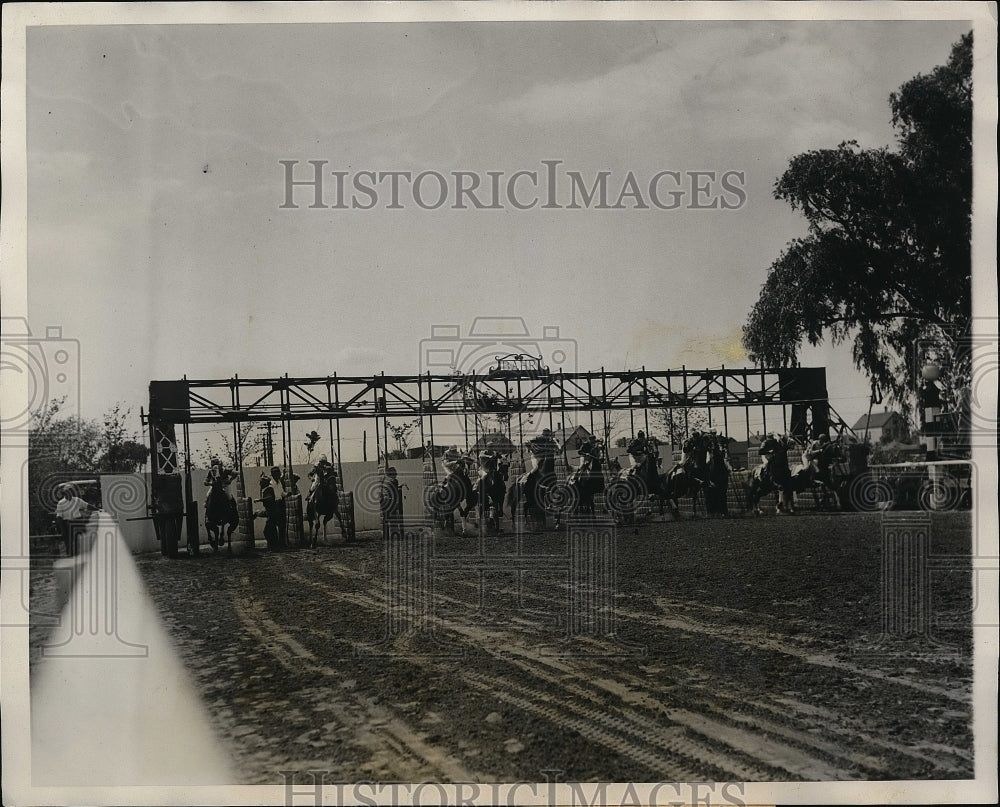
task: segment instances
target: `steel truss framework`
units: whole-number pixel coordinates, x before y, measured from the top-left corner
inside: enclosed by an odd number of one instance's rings
[[[562,412],[644,409],[716,409],[828,404],[824,368],[682,370],[501,373],[482,375],[398,375],[257,378],[195,379],[151,383],[150,421],[177,424],[424,417],[472,414]],[[172,405],[157,401],[157,387],[173,386]]]
[[[377,444],[388,447],[389,418],[418,419],[422,445],[426,419],[432,443],[435,417],[501,414],[520,421],[523,415],[547,414],[550,427],[555,413],[590,412],[592,432],[595,413],[628,410],[634,434],[634,412],[641,409],[648,432],[648,411],[676,410],[686,432],[690,410],[706,410],[709,424],[729,433],[729,410],[742,408],[749,436],[751,409],[760,411],[763,431],[767,431],[768,407],[781,407],[781,430],[788,430],[787,406],[792,408],[794,420],[804,429],[805,409],[811,409],[814,423],[824,430],[830,426],[843,431],[847,426],[828,405],[825,368],[735,369],[625,370],[621,371],[551,372],[534,356],[513,355],[500,357],[488,373],[350,376],[205,379],[151,382],[148,420],[152,437],[159,426],[183,425],[186,450],[188,425],[232,423],[235,436],[239,423],[280,422],[283,448],[291,444],[292,422],[304,420],[328,420],[331,440],[340,456],[340,420],[375,419]],[[479,438],[477,418],[472,419]]]
[[[768,407],[781,407],[781,430],[788,430],[787,407],[804,430],[806,410],[810,408],[815,428],[844,430],[850,427],[829,407],[825,368],[735,369],[626,370],[622,371],[550,372],[534,356],[497,356],[497,364],[488,373],[350,376],[204,379],[150,382],[150,409],[141,416],[149,431],[152,461],[153,513],[186,515],[189,542],[197,540],[198,531],[191,484],[189,425],[232,423],[234,446],[239,446],[239,424],[277,421],[281,426],[281,463],[290,479],[292,468],[293,421],[327,420],[331,446],[336,446],[336,462],[340,465],[340,420],[374,419],[379,461],[389,449],[389,418],[418,419],[422,446],[427,420],[432,445],[436,416],[509,415],[508,424],[527,415],[546,415],[551,427],[555,413],[590,412],[592,434],[595,414],[614,411],[629,411],[630,425],[635,432],[634,412],[642,410],[645,429],[649,431],[648,411],[677,410],[686,432],[690,410],[706,410],[710,426],[715,412],[722,411],[720,427],[729,434],[729,410],[743,410],[747,436],[750,432],[750,410],[759,409],[766,433]],[[182,426],[183,468],[178,467],[176,425]],[[242,456],[236,457],[240,494],[245,490]],[[472,418],[478,442],[478,418]]]

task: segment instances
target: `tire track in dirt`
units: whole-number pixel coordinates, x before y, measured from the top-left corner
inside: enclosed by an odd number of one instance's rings
[[[370,752],[372,767],[392,770],[392,775],[416,782],[431,770],[445,781],[461,782],[486,781],[481,775],[466,768],[451,755],[424,741],[415,730],[392,710],[374,703],[360,694],[346,691],[352,699],[348,702],[332,698],[325,702],[326,707],[342,724],[356,727],[355,740]],[[295,675],[305,671],[342,681],[342,672],[319,662],[314,654],[290,636],[284,628],[272,620],[256,600],[241,595],[236,598],[235,611],[241,623],[260,643],[282,667]],[[241,578],[241,586],[245,591],[250,585],[249,576]],[[334,691],[343,694],[345,690],[341,687]],[[304,578],[293,575],[304,582]]]
[[[826,711],[826,718],[836,722],[811,725],[808,729],[829,731],[837,736],[823,740],[811,731],[797,731],[763,719],[758,715],[741,713],[758,693],[745,687],[741,692],[734,691],[741,685],[734,680],[731,684],[734,690],[732,698],[715,688],[692,682],[685,682],[684,686],[700,690],[703,695],[698,701],[702,709],[707,710],[723,721],[733,722],[793,743],[819,754],[834,765],[842,766],[846,762],[878,774],[887,770],[887,764],[877,755],[886,751],[931,765],[943,776],[969,776],[972,772],[972,754],[958,747],[938,745],[935,750],[953,757],[954,761],[925,753],[914,747],[888,741],[873,735],[874,727],[840,712]],[[772,634],[764,634],[764,641],[743,640],[747,630],[711,630],[716,626],[701,626],[709,629],[700,632],[755,650],[781,651],[791,649],[788,654],[810,664],[853,673],[857,668],[886,685],[902,684],[937,697],[951,695],[956,700],[961,699],[950,690],[893,677],[840,662],[827,654],[818,654],[812,650],[800,652]],[[612,682],[596,680],[597,684],[615,691],[622,684],[640,691],[648,687],[649,682],[618,669]],[[842,745],[844,738],[856,744],[860,740],[873,747],[867,751],[853,752]],[[788,711],[755,701],[780,718],[788,719]],[[740,734],[727,727],[724,733],[709,736],[738,739]],[[667,709],[654,700],[644,696],[640,699],[653,709]],[[624,612],[627,618],[648,621],[649,614]],[[656,621],[667,628],[676,628],[669,618]],[[593,642],[596,655],[608,650],[599,643]],[[849,724],[851,728],[839,728],[836,723]],[[633,693],[621,692],[625,700]]]
[[[674,776],[678,758],[701,763],[695,778],[704,776],[705,765],[725,772],[730,776],[761,781],[775,778],[776,772],[804,779],[836,779],[850,776],[850,769],[831,765],[779,740],[761,736],[732,721],[726,724],[715,718],[672,707],[645,696],[643,705],[670,722],[675,731],[664,737],[664,723],[626,708],[618,708],[616,714],[609,714],[607,699],[596,696],[598,690],[624,701],[631,694],[607,676],[614,674],[602,665],[596,678],[580,669],[580,664],[535,657],[530,651],[519,646],[509,631],[486,629],[482,626],[462,625],[442,620],[444,628],[463,637],[467,642],[557,690],[557,695],[520,685],[512,693],[503,677],[484,679],[466,670],[462,680],[478,683],[481,690],[532,713],[570,727],[593,742],[661,771],[665,764]],[[356,595],[338,597],[377,611],[385,608],[385,601],[374,595]],[[289,574],[296,582],[326,590],[322,583],[296,573]],[[658,757],[642,746],[652,744],[669,755],[666,759]],[[698,742],[688,736],[693,731],[706,741]],[[442,596],[442,600],[460,604],[456,599]],[[584,706],[580,701],[593,701],[594,707]]]
[[[487,677],[468,669],[462,670],[461,681],[473,684],[479,691],[551,722],[559,729],[571,728],[590,741],[631,759],[640,764],[680,780],[704,779],[707,767],[731,777],[770,780],[778,769],[771,766],[757,767],[740,756],[727,755],[720,749],[689,738],[685,727],[675,721],[670,726],[627,710],[619,710],[614,714],[608,712],[610,704],[595,694],[595,690],[579,686],[570,686],[561,676],[579,677],[579,673],[566,664],[559,664],[559,676],[531,663],[530,651],[517,647],[516,639],[508,632],[492,631],[444,622],[443,627],[508,665],[514,662],[519,669],[557,690],[556,694],[527,686],[519,681],[514,690],[504,676]],[[378,596],[341,592],[335,594],[337,599],[375,611],[383,611],[387,604]],[[299,583],[328,591],[321,582],[293,572],[287,576]],[[587,706],[576,700],[565,700],[569,694],[593,702],[594,706]],[[429,661],[415,656],[410,662],[419,666],[429,667]],[[718,744],[718,738],[708,738],[710,742]],[[663,753],[650,750],[650,744]]]
[[[664,598],[657,598],[656,603],[661,610],[661,615],[623,611],[619,609],[617,613],[627,618],[649,621],[661,626],[684,632],[710,636],[753,649],[764,649],[795,657],[811,665],[826,667],[877,680],[884,683],[907,688],[931,695],[965,703],[971,700],[971,694],[885,674],[880,671],[862,667],[842,661],[830,654],[796,647],[788,641],[747,625],[727,626],[712,624],[687,616],[668,615],[671,608],[675,611],[696,609],[700,606],[689,601],[675,601]],[[711,612],[722,613],[726,610],[713,607]]]
[[[746,691],[744,698],[730,698],[717,691],[702,687],[703,696],[698,701],[702,715],[674,709],[648,697],[642,697],[643,704],[717,743],[725,737],[725,744],[764,763],[783,762],[778,766],[809,780],[855,778],[859,768],[880,776],[888,767],[879,754],[887,750],[934,766],[944,773],[968,774],[968,766],[956,765],[901,744],[884,741],[865,732],[866,726],[851,730],[836,730],[833,737],[823,738],[815,734],[816,724],[802,731],[764,719],[758,714],[742,714],[739,710],[755,692]],[[744,640],[745,630],[736,634],[731,630],[703,630],[719,638],[758,650],[790,650],[789,654],[811,664],[834,661],[820,665],[850,671],[857,665],[845,665],[827,655],[801,651],[769,634],[764,634],[761,641]],[[625,700],[634,695],[628,687],[642,690],[648,686],[648,681],[628,676],[618,669],[615,680],[583,676],[578,669],[574,676],[592,686],[597,686]],[[489,648],[492,644],[505,647],[504,660],[508,661],[519,652],[506,635],[481,633],[470,637],[477,646]],[[524,666],[525,672],[544,678],[549,685],[567,690],[566,680],[539,673],[537,664]],[[855,745],[859,739],[876,747],[856,752],[842,746],[842,741],[848,736]],[[907,681],[934,695],[943,695],[947,690]],[[768,711],[780,718],[788,720],[788,713],[770,705]],[[684,620],[682,629],[715,628]],[[898,683],[897,679],[877,674],[875,678],[890,684]],[[588,692],[574,686],[573,695],[587,698]],[[671,619],[658,620],[665,627],[678,629]],[[627,618],[648,619],[649,614],[626,614]],[[961,749],[952,749],[957,757],[964,758]],[[574,674],[573,670],[562,668],[562,675]],[[836,713],[835,718],[843,722],[844,716]],[[374,605],[366,596],[364,605]],[[448,625],[453,630],[462,630],[457,625]],[[532,656],[521,654],[537,663]],[[830,726],[819,727],[826,731]]]
[[[931,755],[911,746],[906,746],[871,734],[869,726],[859,720],[819,706],[803,703],[792,698],[771,696],[774,703],[758,700],[751,701],[754,705],[778,715],[787,716],[789,709],[805,717],[819,718],[824,729],[842,738],[853,741],[860,740],[883,750],[912,758],[944,769],[944,773],[955,774],[968,777],[972,775],[973,753],[954,746],[937,746],[935,754]],[[942,760],[940,753],[947,753],[957,761]]]

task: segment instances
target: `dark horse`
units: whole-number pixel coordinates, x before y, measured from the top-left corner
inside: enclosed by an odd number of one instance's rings
[[[648,453],[632,456],[633,464],[619,473],[618,477],[609,484],[605,494],[608,509],[612,514],[616,522],[620,524],[633,523],[639,502],[648,501],[651,496],[660,499],[665,498],[664,481],[659,474],[655,455]]]
[[[501,464],[492,459],[481,460],[478,478],[474,484],[474,495],[479,517],[480,529],[493,534],[501,532],[501,520],[506,492],[506,485],[509,473],[509,465]]]
[[[555,477],[545,474],[540,468],[536,467],[515,479],[508,492],[511,519],[516,525],[519,510],[524,519],[526,524],[537,529],[544,529],[546,525],[546,517],[547,495],[555,484]]]
[[[758,466],[751,475],[747,495],[747,511],[757,515],[762,514],[760,504],[761,498],[775,491],[779,494],[777,513],[795,513],[793,494],[798,485],[803,483],[802,478],[794,478],[789,467],[787,454],[790,446],[783,441],[775,441],[770,453],[770,458]]]
[[[712,441],[708,449],[707,482],[704,488],[705,505],[707,514],[711,517],[728,517],[728,488],[730,469],[728,461],[728,449],[725,439]]]
[[[593,515],[595,511],[594,497],[605,490],[605,485],[600,448],[593,445],[585,445],[580,449],[581,463],[577,468],[570,472],[565,483],[559,485],[550,498],[554,499],[556,504],[563,504],[556,512],[556,524],[557,528],[564,512]]]
[[[445,463],[446,473],[441,482],[433,484],[427,488],[425,503],[433,515],[435,523],[444,528],[449,528],[457,535],[455,516],[457,510],[462,520],[462,534],[465,535],[465,521],[472,509],[477,506],[479,500],[476,488],[469,477],[465,459]]]
[[[555,492],[555,499],[562,498],[558,494],[562,487],[558,484],[555,472],[554,455],[547,447],[533,440],[529,445],[531,456],[531,469],[517,478],[510,487],[508,494],[512,522],[517,525],[518,511],[523,516],[525,525],[535,529],[546,529],[547,509],[559,509],[557,501],[552,500]]]
[[[306,511],[306,519],[309,523],[310,547],[316,549],[320,530],[320,519],[322,519],[322,528],[325,541],[327,525],[331,518],[336,518],[342,534],[347,541],[353,540],[353,536],[346,530],[339,511],[339,501],[337,481],[335,471],[322,469],[313,471],[316,476],[317,483],[308,495]]]
[[[216,551],[224,540],[231,553],[231,535],[237,529],[239,522],[236,500],[226,489],[230,481],[229,475],[221,474],[210,475],[206,482],[209,488],[205,503],[205,526],[212,549]],[[222,534],[225,527],[225,535]]]

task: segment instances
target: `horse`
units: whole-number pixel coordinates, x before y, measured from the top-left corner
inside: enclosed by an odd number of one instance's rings
[[[776,449],[768,462],[762,462],[753,472],[750,478],[747,497],[747,511],[759,515],[763,512],[759,506],[762,498],[772,492],[778,492],[779,496],[776,512],[780,514],[795,514],[793,493],[802,482],[801,471],[794,478],[788,465],[787,448]]]
[[[537,465],[530,470],[516,478],[508,491],[508,497],[511,521],[516,525],[519,510],[527,524],[537,529],[546,529],[546,513],[549,495],[556,486],[556,478],[554,474],[548,474],[543,471],[541,466]]]
[[[353,537],[346,529],[339,510],[339,500],[336,476],[333,470],[324,471],[320,470],[312,472],[318,475],[317,483],[308,496],[305,517],[309,524],[310,546],[313,550],[317,547],[321,517],[324,539],[326,539],[326,531],[327,525],[331,518],[336,518],[342,534],[347,541],[351,541]]]
[[[452,463],[445,463],[446,473],[441,482],[428,486],[425,496],[425,504],[432,514],[435,522],[442,528],[450,528],[457,535],[454,512],[458,511],[462,521],[462,535],[465,536],[465,521],[472,510],[479,502],[477,491],[468,474],[465,460],[460,460]]]
[[[842,507],[847,495],[848,477],[835,477],[832,466],[835,462],[843,459],[845,455],[843,443],[839,441],[826,443],[819,451],[813,452],[812,447],[803,453],[803,463],[792,475],[792,489],[796,494],[811,490],[818,500],[819,491],[828,491],[833,494]]]
[[[581,464],[571,472],[564,483],[557,483],[548,498],[555,505],[556,515],[556,527],[558,528],[564,512],[593,515],[595,511],[594,501],[596,494],[605,491],[605,481],[599,449],[581,455]]]
[[[658,470],[655,456],[646,452],[639,457],[633,455],[633,464],[619,473],[611,482],[604,493],[608,509],[618,524],[632,523],[637,506],[640,501],[647,501],[651,496],[661,500],[665,498],[664,481]]]
[[[575,488],[579,491],[579,513],[591,515],[595,512],[594,501],[596,494],[603,492],[605,488],[605,482],[600,453],[585,454],[579,467],[570,473],[566,483]]]
[[[704,494],[706,511],[709,516],[728,517],[728,504],[727,495],[730,469],[728,461],[728,449],[726,443],[721,440],[715,440],[708,450],[708,459],[706,479],[707,483],[704,489]]]
[[[230,481],[228,477],[223,475],[209,477],[206,483],[210,486],[205,503],[205,528],[213,551],[217,551],[224,536],[228,551],[232,552],[231,541],[231,536],[238,526],[239,520],[236,499],[225,489]],[[225,527],[225,536],[222,535]]]
[[[479,471],[479,475],[473,486],[473,491],[479,518],[480,528],[497,535],[502,530],[500,525],[506,493],[506,484],[508,476],[507,466],[482,466]]]

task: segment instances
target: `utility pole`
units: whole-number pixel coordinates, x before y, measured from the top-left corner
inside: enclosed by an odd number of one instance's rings
[[[264,463],[268,468],[274,465],[273,457],[273,422],[269,421],[266,424],[266,436],[264,450]]]

